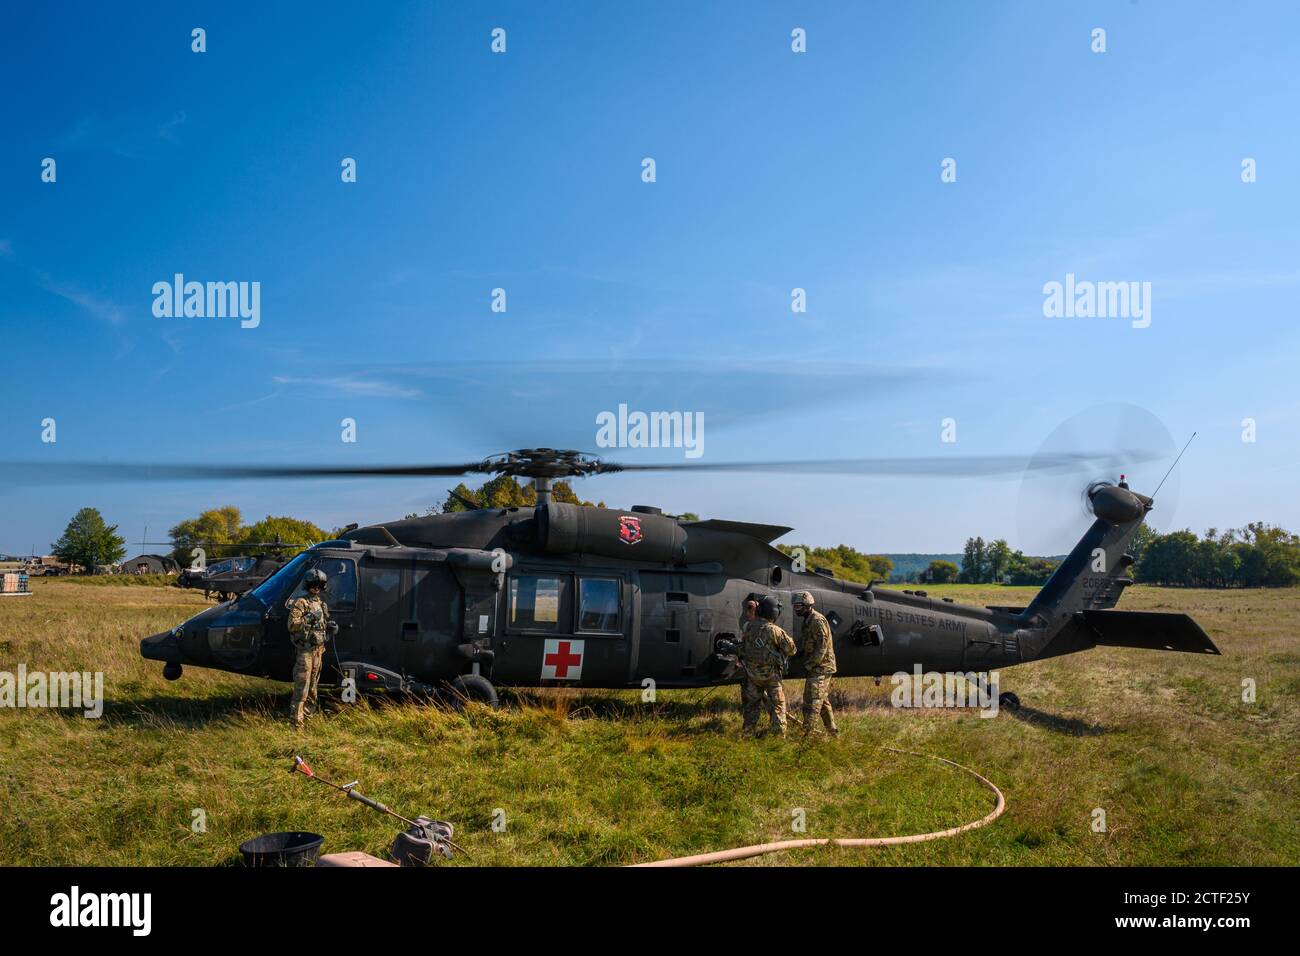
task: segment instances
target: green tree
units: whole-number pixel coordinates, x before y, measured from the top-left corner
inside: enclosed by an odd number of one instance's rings
[[[964,583],[983,583],[987,580],[986,576],[987,570],[986,546],[982,537],[967,538],[964,548],[962,565],[959,578]]]
[[[1009,562],[1007,572],[1009,583],[1014,586],[1043,586],[1059,566],[1059,562],[1040,557],[1027,557],[1019,550],[1012,554]]]
[[[427,514],[464,512],[471,509],[459,498],[468,499],[486,508],[532,507],[536,505],[536,492],[531,482],[522,485],[512,475],[498,475],[482,484],[478,489],[472,489],[462,482],[448,496],[439,509],[430,508]],[[568,481],[557,481],[552,484],[552,499],[559,503],[596,507],[605,507],[604,502],[594,504],[579,497]],[[419,516],[409,514],[407,518]]]
[[[781,545],[777,548],[787,555],[793,555],[796,549],[801,549],[804,553],[807,569],[825,568],[838,579],[862,583],[868,583],[874,580],[888,580],[893,568],[892,560],[882,555],[868,555],[842,543],[832,548],[811,548],[803,544]]]
[[[169,534],[173,544],[172,557],[183,567],[189,565],[194,558],[193,549],[201,547],[206,550],[210,545],[226,545],[236,543],[240,538],[242,530],[242,515],[238,508],[230,505],[202,512],[197,518],[181,522],[171,528]],[[220,551],[229,550],[221,547]]]
[[[238,553],[247,545],[247,550],[257,550],[255,545],[279,540],[289,544],[309,545],[330,538],[329,534],[312,522],[287,516],[269,516],[251,525],[243,526],[241,510],[232,505],[203,511],[197,518],[178,523],[169,533],[173,543],[172,557],[183,566],[193,563],[195,549],[203,548],[208,563]]]
[[[1254,522],[1235,532],[1233,549],[1239,558],[1239,577],[1245,586],[1287,587],[1300,583],[1300,538],[1288,531],[1259,522]]]
[[[53,553],[66,563],[80,565],[89,573],[93,573],[97,565],[115,564],[125,557],[124,538],[116,534],[117,526],[108,526],[98,509],[86,507],[79,510],[66,527],[61,537],[52,546]]]
[[[1198,544],[1197,536],[1188,529],[1152,538],[1145,551],[1142,568],[1142,579],[1147,582],[1189,587],[1193,580],[1195,560]]]
[[[1138,574],[1143,559],[1151,543],[1158,535],[1145,523],[1138,527],[1130,539],[1127,551],[1134,559],[1134,575]]]
[[[329,538],[328,533],[311,522],[286,516],[268,516],[262,520],[240,530],[239,543],[274,542],[278,540],[287,543],[303,545],[310,545]]]
[[[1004,573],[1008,572],[1012,556],[1012,552],[1007,542],[1003,539],[997,539],[988,546],[986,553],[984,575],[987,581],[994,583],[1002,583]]]
[[[923,578],[930,583],[941,584],[950,583],[957,580],[959,569],[956,564],[945,560],[932,560],[929,565]]]
[[[1161,535],[1153,533],[1144,535],[1139,547],[1128,550],[1137,560],[1135,567],[1136,578],[1143,582],[1174,586],[1219,588],[1236,587],[1285,587],[1300,584],[1300,537],[1284,529],[1257,522],[1240,529],[1230,529],[1221,533],[1212,527],[1199,539],[1188,529]]]

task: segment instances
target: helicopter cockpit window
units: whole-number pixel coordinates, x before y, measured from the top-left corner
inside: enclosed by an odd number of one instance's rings
[[[558,629],[562,581],[561,577],[549,577],[529,575],[520,575],[510,579],[510,627],[529,630],[544,630],[553,631]]]
[[[580,583],[579,618],[579,630],[614,632],[619,631],[619,612],[620,582],[615,579],[582,579]]]
[[[297,556],[249,592],[270,609],[282,601],[285,595],[300,579],[310,556],[306,551]]]
[[[314,562],[313,567],[325,572],[327,578],[324,595],[328,607],[333,611],[355,611],[357,591],[356,569],[353,561],[339,558],[322,557]],[[300,580],[289,600],[305,595],[305,588]]]

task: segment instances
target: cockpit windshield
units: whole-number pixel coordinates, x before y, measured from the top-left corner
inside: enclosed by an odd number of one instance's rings
[[[281,602],[292,590],[309,559],[310,552],[302,552],[268,578],[252,589],[250,593],[260,601],[269,609]]]

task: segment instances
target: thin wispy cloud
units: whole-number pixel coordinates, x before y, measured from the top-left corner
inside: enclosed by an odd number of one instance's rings
[[[44,272],[36,272],[41,288],[76,305],[96,319],[114,325],[121,325],[127,321],[127,310],[108,299],[86,291],[72,284],[54,279]]]
[[[359,378],[321,378],[273,376],[272,380],[277,384],[293,386],[307,386],[354,396],[414,399],[423,397],[423,392],[418,389],[401,387],[388,382],[376,381]]]
[[[158,131],[159,138],[174,143],[178,142],[177,131],[179,127],[185,124],[187,117],[185,110],[178,110],[171,119],[159,126]]]

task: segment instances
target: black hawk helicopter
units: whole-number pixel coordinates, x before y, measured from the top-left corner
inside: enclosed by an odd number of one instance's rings
[[[290,559],[284,551],[309,547],[310,543],[296,544],[276,541],[272,542],[246,542],[235,545],[206,543],[201,546],[204,551],[215,548],[264,548],[269,549],[251,554],[227,556],[198,566],[192,565],[183,568],[178,575],[175,587],[202,590],[206,598],[215,593],[219,602],[230,601],[240,596],[282,568]]]
[[[319,568],[329,576],[325,594],[339,628],[327,655],[327,679],[353,679],[358,690],[423,696],[451,686],[462,697],[496,704],[496,686],[642,687],[648,678],[661,687],[697,687],[734,681],[719,649],[739,636],[744,601],[773,595],[782,605],[778,624],[795,631],[789,592],[810,591],[832,627],[840,677],[886,675],[901,671],[980,673],[1102,646],[1219,654],[1204,630],[1186,614],[1115,610],[1131,579],[1128,545],[1154,504],[1125,483],[1093,482],[1084,495],[1094,521],[1028,606],[967,606],[918,591],[847,582],[801,564],[772,545],[788,527],[717,519],[683,520],[646,505],[622,509],[576,506],[551,500],[553,480],[625,471],[712,470],[934,475],[951,466],[929,459],[763,463],[616,464],[576,452],[537,447],[465,464],[376,467],[115,466],[114,477],[191,478],[508,475],[533,479],[536,507],[480,508],[351,528],[338,539],[315,544],[233,602],[215,607],[140,643],[143,657],[164,663],[163,676],[174,681],[188,665],[289,681],[292,667],[286,605],[301,593],[305,572]],[[1024,463],[992,457],[963,460],[967,472],[1002,474]],[[1078,455],[1038,463],[1061,472],[1096,464],[1098,457]],[[802,676],[801,659],[793,658],[789,676]]]

